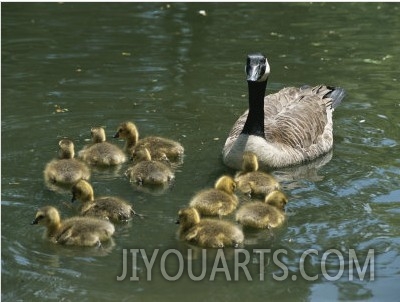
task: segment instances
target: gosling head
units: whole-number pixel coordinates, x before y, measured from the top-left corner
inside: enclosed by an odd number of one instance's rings
[[[223,176],[221,176],[216,182],[214,187],[216,189],[224,191],[229,194],[233,194],[236,188],[236,183],[232,177],[225,175]]]
[[[247,60],[245,69],[247,76],[247,81],[250,82],[265,82],[267,79],[270,73],[270,67],[266,58],[263,54],[259,53],[253,53],[255,54],[250,54],[247,56]]]
[[[71,202],[74,202],[75,200],[79,200],[83,202],[89,201],[93,201],[94,199],[94,192],[92,186],[85,180],[81,179],[76,183],[73,186],[71,190],[72,193],[72,197]]]
[[[139,136],[137,128],[135,124],[131,122],[123,122],[125,123],[121,123],[118,128],[116,134],[115,132],[114,138],[131,139],[133,138],[136,142],[139,138]]]
[[[259,166],[257,157],[255,153],[249,151],[245,151],[243,154],[243,158],[242,167],[243,172],[253,172],[258,170]]]
[[[67,159],[74,158],[75,154],[74,149],[74,144],[71,140],[67,139],[63,139],[59,141],[59,158],[62,159]]]
[[[93,143],[98,143],[105,142],[106,140],[106,136],[104,128],[100,127],[92,127],[91,130],[91,138]]]
[[[137,162],[146,161],[151,161],[152,159],[150,152],[147,148],[144,147],[137,150],[134,150],[132,153],[132,161],[133,159]]]
[[[54,225],[60,223],[60,217],[59,213],[56,208],[55,208],[51,206],[46,206],[41,208],[36,212],[35,218],[31,223],[31,225],[41,224],[42,225],[49,226]]]
[[[286,196],[282,191],[277,190],[270,192],[265,198],[265,202],[283,211],[288,201],[287,197]]]
[[[191,208],[186,208],[179,210],[178,215],[178,219],[175,224],[179,224],[183,226],[183,227],[188,226],[194,225],[199,223],[200,221],[200,216],[198,212],[195,208],[189,207]]]

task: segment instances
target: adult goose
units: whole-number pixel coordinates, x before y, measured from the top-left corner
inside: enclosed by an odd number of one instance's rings
[[[299,88],[291,87],[285,88],[276,93],[265,96],[265,92],[270,69],[267,59],[262,53],[248,54],[246,68],[249,98],[249,108],[235,123],[225,143],[223,150],[223,160],[226,165],[240,171],[242,164],[243,152],[250,151],[257,155],[260,165],[275,168],[289,166],[312,160],[329,151],[333,146],[332,123],[332,113],[344,97],[346,92],[341,88],[322,85],[312,87],[303,87]]]

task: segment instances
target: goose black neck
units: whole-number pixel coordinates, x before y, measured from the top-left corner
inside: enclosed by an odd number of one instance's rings
[[[254,135],[264,137],[264,100],[267,81],[259,82],[254,82],[248,81],[249,105],[249,111],[248,116],[242,131],[243,134]]]

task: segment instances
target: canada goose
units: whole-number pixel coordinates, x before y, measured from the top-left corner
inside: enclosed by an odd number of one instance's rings
[[[34,219],[31,224],[33,225],[38,224],[44,225],[47,228],[46,235],[52,242],[67,245],[92,246],[100,246],[102,241],[106,241],[110,239],[115,230],[114,225],[107,221],[92,217],[73,217],[61,221],[60,215],[57,209],[51,206],[45,206],[38,210]]]
[[[329,151],[333,146],[332,123],[332,113],[345,96],[345,91],[341,88],[321,85],[313,87],[285,88],[274,94],[270,94],[264,98],[268,77],[270,73],[270,67],[265,56],[261,54],[250,54],[247,58],[246,70],[249,96],[249,109],[240,116],[232,128],[223,148],[223,160],[226,165],[239,170],[241,166],[243,151],[253,151],[257,156],[260,164],[274,168],[288,166],[312,160]]]
[[[59,158],[51,160],[50,162],[46,164],[44,171],[44,175],[45,181],[51,184],[71,185],[80,179],[84,179],[88,180],[90,177],[90,171],[86,164],[74,158],[74,145],[72,141],[68,139],[63,139],[59,141]]]
[[[214,188],[206,189],[199,191],[191,200],[189,204],[192,207],[196,208],[200,215],[217,215],[222,216],[227,215],[234,211],[237,207],[238,203],[238,199],[234,192],[236,188],[236,184],[234,180],[230,176],[224,175],[219,178],[215,183]]]
[[[148,149],[146,148],[142,148],[135,151],[136,153],[136,164],[129,168],[125,173],[130,179],[131,182],[141,185],[158,186],[162,186],[171,182],[175,178],[174,174],[170,168],[166,165],[161,162],[153,160]]]
[[[253,152],[245,151],[243,155],[242,171],[237,172],[234,179],[236,183],[239,190],[248,195],[253,196],[258,196],[262,195],[264,197],[273,190],[277,190],[281,189],[280,185],[275,179],[272,175],[266,173],[258,170],[259,166],[257,156]]]
[[[101,127],[92,127],[91,130],[92,144],[84,147],[83,149],[78,152],[78,157],[88,163],[88,164],[95,165],[111,166],[121,164],[126,161],[126,156],[124,152],[118,147],[106,141],[106,137],[105,130]]]
[[[257,201],[245,203],[236,213],[236,221],[245,226],[256,228],[274,228],[282,225],[285,220],[285,216],[284,209],[287,202],[287,198],[283,192],[277,190],[273,191],[266,196],[264,202]]]
[[[197,209],[189,207],[190,208],[181,209],[178,214],[177,224],[179,224],[179,228],[178,233],[180,240],[188,241],[189,242],[202,247],[220,248],[232,246],[236,247],[242,243],[244,239],[243,233],[239,227],[227,221],[212,219],[201,219]]]
[[[94,198],[94,192],[92,186],[88,182],[84,180],[79,180],[72,188],[72,197],[71,201],[80,200],[82,204],[80,211],[82,216],[93,216],[110,220],[114,222],[122,221],[126,221],[133,217],[136,214],[130,204],[120,198],[108,196],[106,197]]]
[[[126,140],[125,146],[126,152],[134,157],[133,159],[136,160],[136,152],[138,149],[147,148],[151,155],[154,160],[162,161],[175,162],[181,162],[184,151],[183,147],[180,143],[166,138],[154,136],[150,136],[139,140],[139,133],[137,128],[135,124],[131,122],[125,122],[120,124],[113,138],[122,138]]]

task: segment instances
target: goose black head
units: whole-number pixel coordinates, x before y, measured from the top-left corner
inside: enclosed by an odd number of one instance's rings
[[[266,81],[269,75],[270,71],[270,67],[266,58],[263,54],[259,53],[255,53],[253,54],[249,54],[247,57],[247,61],[245,69],[247,76],[247,81],[252,82],[262,82]]]

